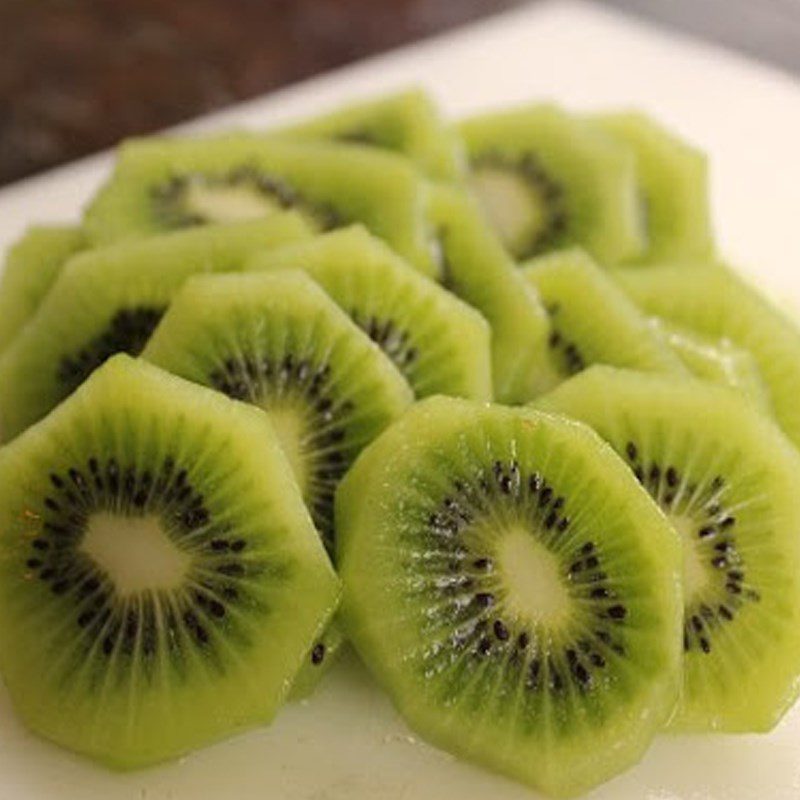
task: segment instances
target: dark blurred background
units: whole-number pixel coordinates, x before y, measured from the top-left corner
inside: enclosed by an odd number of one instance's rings
[[[0,185],[103,148],[130,134],[149,132],[379,52],[416,40],[521,4],[523,0],[0,0]],[[765,57],[784,67],[800,70],[800,0],[606,0],[607,4],[633,11]]]

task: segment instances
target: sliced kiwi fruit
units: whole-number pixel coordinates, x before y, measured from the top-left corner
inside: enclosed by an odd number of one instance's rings
[[[667,130],[643,113],[632,111],[602,114],[590,117],[590,122],[631,149],[635,155],[641,204],[646,222],[648,246],[641,258],[645,261],[678,258],[708,258],[713,255],[714,245],[710,215],[708,168],[706,155]]]
[[[685,373],[683,363],[635,304],[621,291],[612,278],[581,249],[570,249],[537,257],[526,263],[523,273],[537,290],[550,316],[551,330],[548,342],[552,359],[560,375],[568,376],[579,372],[594,363],[652,371]]]
[[[731,387],[740,392],[763,410],[770,411],[768,394],[757,363],[751,352],[735,345],[728,338],[712,339],[659,318],[651,318],[651,325],[662,336],[692,374],[700,378]]]
[[[765,385],[770,406],[778,422],[795,445],[800,446],[800,404],[796,401],[800,395],[800,332],[794,323],[778,309],[731,271],[719,266],[692,269],[690,275],[683,264],[650,266],[645,269],[633,268],[614,272],[619,284],[644,311],[683,328],[714,340],[727,339],[734,345],[752,354]]]
[[[351,103],[324,114],[281,129],[277,132],[293,140],[316,140],[321,139],[377,147],[397,152],[410,158],[431,178],[447,181],[457,180],[463,175],[465,164],[460,141],[444,120],[430,96],[421,89],[409,89],[381,97]]]
[[[509,403],[524,402],[553,386],[558,381],[548,357],[549,320],[534,288],[524,279],[484,219],[473,199],[462,190],[442,185],[430,185],[428,197],[428,219],[438,251],[442,283],[445,287],[478,310],[487,320],[492,330],[492,362],[494,393],[497,400]]]
[[[176,757],[196,747],[271,720],[280,706],[309,646],[336,608],[339,588],[276,437],[265,418],[252,409],[123,355],[110,360],[77,392],[46,419],[0,451],[0,528],[3,538],[0,589],[0,668],[16,709],[32,730],[66,747],[118,768],[137,767]]]
[[[325,546],[333,554],[335,538],[333,503],[337,485],[361,449],[413,401],[411,389],[391,361],[304,272],[290,271],[244,275],[204,276],[190,280],[179,293],[144,351],[143,358],[181,376],[255,405],[267,412],[285,449],[305,501]],[[296,697],[310,692],[333,661],[342,638],[335,625],[326,638],[315,642],[297,679]]]
[[[465,141],[470,169],[470,183],[484,210],[511,254],[520,261],[548,251],[574,245],[582,246],[603,264],[613,264],[636,258],[645,250],[646,240],[639,205],[635,160],[632,151],[586,122],[552,105],[539,105],[476,116],[461,123],[459,130]]]
[[[664,512],[684,542],[684,688],[673,728],[694,730],[765,731],[774,727],[795,700],[800,686],[800,502],[797,491],[800,457],[781,431],[735,392],[706,382],[595,366],[569,381],[538,402],[541,408],[569,415],[592,426],[617,451]]]
[[[333,502],[336,486],[358,453],[413,401],[412,391],[389,357],[301,270],[240,275],[206,275],[192,279],[179,291],[143,353],[143,358],[182,377],[213,388],[236,399],[252,403],[267,411],[285,449],[315,524],[330,551],[334,550]]]
[[[360,225],[317,236],[311,240],[255,255],[245,267],[249,270],[301,269],[308,273],[372,340],[376,342],[410,383],[417,397],[442,394],[488,401],[492,396],[490,329],[485,319],[474,309],[412,268],[383,242],[370,234]]]
[[[91,372],[116,352],[139,354],[179,286],[191,275],[203,272],[239,269],[249,254],[311,235],[307,224],[292,211],[269,219],[169,233],[143,241],[106,247],[78,255],[68,262],[34,316],[0,358],[0,437],[6,441],[40,418],[82,383]]]
[[[56,278],[65,261],[71,256],[86,247],[85,237],[80,228],[72,226],[36,226],[30,228],[9,250],[0,281],[0,353],[4,350],[24,325],[31,318]]]
[[[90,205],[85,218],[85,228],[92,241],[103,243],[146,236],[172,229],[260,218],[285,210],[296,210],[319,232],[360,221],[421,270],[434,275],[436,267],[431,254],[424,222],[424,189],[417,170],[404,157],[372,148],[359,148],[323,142],[294,143],[241,133],[202,139],[155,138],[132,141],[122,146],[114,174]]]
[[[636,762],[674,710],[680,682],[680,545],[677,536],[619,458],[586,427],[554,416],[448,398],[422,400],[362,453],[337,493],[338,562],[344,587],[341,615],[355,648],[412,727],[439,746],[552,794],[571,795],[590,788]]]

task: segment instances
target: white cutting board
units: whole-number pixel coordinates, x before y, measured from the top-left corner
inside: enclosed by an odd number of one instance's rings
[[[665,34],[592,5],[555,2],[535,5],[347,69],[199,121],[192,128],[260,126],[321,110],[340,101],[418,82],[431,90],[452,115],[510,103],[550,98],[578,110],[633,105],[650,111],[707,150],[712,156],[715,215],[723,252],[784,306],[800,308],[800,86],[787,76],[716,48]],[[338,666],[312,701],[284,709],[275,725],[201,751],[177,763],[146,772],[123,775],[108,772],[38,740],[22,729],[12,714],[6,694],[0,690],[0,800],[400,800],[522,800],[535,797],[529,790],[462,763],[420,742],[405,727],[352,655]],[[661,737],[640,765],[593,793],[592,800],[798,800],[800,796],[800,711],[798,707],[771,735],[752,737]],[[0,191],[0,248],[34,221],[71,220],[107,171],[109,160],[102,155]]]

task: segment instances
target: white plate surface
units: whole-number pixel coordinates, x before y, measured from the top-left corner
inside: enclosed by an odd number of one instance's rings
[[[453,115],[534,99],[551,99],[578,110],[634,105],[649,111],[710,152],[712,160],[715,218],[723,253],[785,307],[800,308],[800,225],[800,87],[791,78],[719,49],[660,32],[592,5],[555,2],[524,8],[452,34],[372,60],[194,123],[193,129],[262,126],[321,110],[342,101],[416,83],[428,87]],[[313,701],[285,709],[272,727],[211,747],[177,763],[142,773],[118,775],[103,770],[48,745],[24,731],[13,716],[6,694],[0,690],[0,800],[361,800],[524,800],[535,796],[523,788],[462,763],[420,742],[405,728],[353,657],[341,662]],[[800,707],[771,735],[755,737],[661,737],[639,766],[591,794],[592,800],[798,800],[800,796]],[[0,191],[0,249],[32,222],[72,220],[106,173],[110,160],[102,155]]]

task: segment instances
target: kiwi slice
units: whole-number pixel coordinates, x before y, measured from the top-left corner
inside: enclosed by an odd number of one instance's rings
[[[238,400],[255,404],[267,411],[284,446],[315,524],[330,552],[334,544],[333,503],[335,488],[359,451],[413,402],[411,389],[388,357],[336,305],[308,275],[299,271],[238,275],[200,276],[188,282],[175,298],[142,354],[145,359],[182,377],[214,388]]]
[[[690,331],[715,340],[726,339],[736,346],[752,354],[765,387],[769,404],[778,422],[794,444],[800,446],[800,404],[796,401],[800,394],[800,333],[795,324],[778,309],[731,271],[717,265],[694,269],[689,274],[683,264],[650,266],[646,269],[628,269],[614,272],[619,284],[645,312]]]
[[[64,268],[35,315],[0,358],[0,434],[6,441],[40,418],[82,383],[89,374],[112,354],[123,351],[135,355],[141,351],[177,289],[193,273],[213,271],[227,271],[239,268],[251,253],[309,236],[308,226],[292,211],[265,220],[170,233],[143,241],[102,248],[75,256]]]
[[[488,218],[492,222],[509,251],[519,261],[548,251],[574,245],[582,246],[603,264],[614,264],[640,256],[647,245],[639,207],[635,161],[632,151],[586,122],[552,105],[539,105],[472,117],[460,125],[470,164],[470,182]]]
[[[111,360],[54,413],[0,452],[0,524],[4,545],[0,568],[0,668],[17,711],[32,730],[62,745],[118,768],[138,767],[178,756],[193,748],[272,719],[311,642],[336,608],[339,588],[274,433],[264,417],[248,407],[121,355]]]
[[[259,218],[284,210],[296,210],[317,230],[327,230],[360,221],[421,270],[434,275],[436,267],[431,254],[424,222],[424,188],[417,171],[404,157],[370,148],[359,148],[323,142],[294,143],[241,133],[202,139],[137,139],[123,146],[113,176],[90,205],[84,223],[91,240],[100,243],[142,237],[170,229]]]
[[[651,318],[651,326],[662,336],[692,374],[703,379],[731,387],[749,399],[761,409],[769,411],[769,400],[767,390],[756,361],[751,352],[735,345],[728,339],[711,339],[661,319]]]
[[[537,290],[550,315],[551,330],[548,342],[552,358],[560,375],[567,376],[577,373],[595,362],[650,371],[685,372],[683,363],[635,305],[605,272],[581,249],[570,249],[534,258],[522,270],[525,276]]]
[[[254,270],[299,269],[306,271],[373,341],[379,345],[409,382],[417,397],[444,394],[482,400],[492,399],[492,385],[489,325],[478,312],[412,268],[381,241],[371,235],[360,225],[316,237],[310,241],[255,255],[245,267]]]
[[[472,198],[461,190],[441,185],[431,185],[428,196],[428,219],[437,244],[442,283],[445,287],[478,310],[487,319],[492,331],[491,349],[494,393],[497,400],[509,403],[525,402],[558,382],[548,359],[549,320],[534,288],[524,279],[484,219]]]
[[[279,130],[278,133],[294,140],[316,140],[321,139],[372,146],[397,152],[410,158],[431,178],[447,181],[458,180],[463,174],[465,165],[460,140],[448,127],[430,96],[421,89],[409,89],[381,97],[351,103],[325,114]]]
[[[635,155],[640,196],[646,222],[648,246],[641,259],[647,261],[676,258],[708,258],[713,255],[714,247],[710,214],[708,166],[705,154],[674,135],[646,115],[638,112],[617,112],[590,117],[591,123],[630,148]]]
[[[339,568],[344,587],[341,615],[354,646],[413,728],[439,746],[550,793],[567,796],[588,789],[636,762],[675,707],[680,679],[680,545],[677,537],[621,460],[587,427],[551,415],[448,398],[422,400],[363,452],[340,486],[336,502]]]
[[[4,350],[24,325],[31,318],[54,281],[65,261],[86,246],[84,235],[78,227],[36,226],[29,229],[9,250],[0,281],[0,353]]]
[[[673,727],[692,730],[765,731],[772,728],[792,704],[800,688],[800,509],[797,492],[800,457],[778,428],[733,391],[703,381],[595,367],[567,382],[537,403],[544,409],[566,414],[592,426],[619,454],[667,516],[684,541],[684,690]]]

